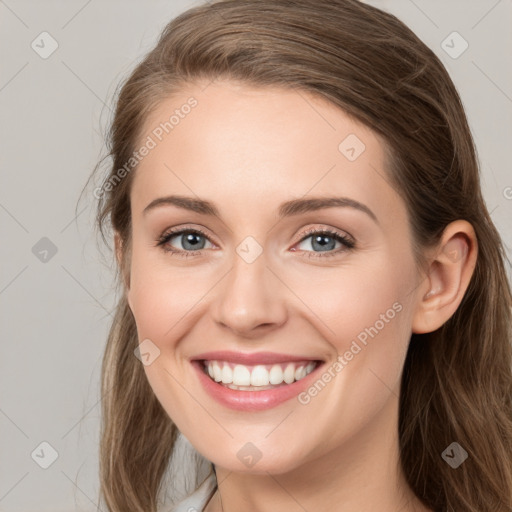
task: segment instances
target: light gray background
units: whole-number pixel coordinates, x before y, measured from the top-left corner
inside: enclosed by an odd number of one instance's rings
[[[79,193],[103,151],[102,133],[110,115],[113,90],[141,56],[151,48],[164,24],[178,13],[200,2],[187,1],[87,0],[58,1],[0,0],[1,66],[0,70],[1,144],[0,224],[1,228],[0,304],[1,312],[0,411],[0,511],[44,511],[96,510],[98,487],[97,449],[100,407],[99,378],[102,353],[115,301],[109,252],[99,253],[93,228],[94,200],[91,187],[74,215]],[[510,65],[512,50],[512,0],[371,0],[372,4],[395,13],[439,55],[454,79],[466,107],[482,165],[484,194],[493,219],[509,248],[511,239],[512,179],[509,154],[512,140],[512,69]],[[51,56],[44,60],[30,46],[44,30],[50,33],[60,46]],[[467,50],[455,60],[440,45],[455,30],[470,44]],[[50,238],[58,252],[44,263],[31,250],[42,237]],[[44,440],[58,452],[58,457],[48,469],[42,469],[30,455],[40,462],[51,455],[48,449],[38,447]],[[448,44],[459,50],[460,39]]]

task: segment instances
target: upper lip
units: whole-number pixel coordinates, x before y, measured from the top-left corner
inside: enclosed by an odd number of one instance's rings
[[[259,352],[249,353],[230,351],[211,351],[194,356],[192,360],[222,361],[251,366],[251,365],[306,361],[318,361],[321,359],[313,357],[270,352]]]

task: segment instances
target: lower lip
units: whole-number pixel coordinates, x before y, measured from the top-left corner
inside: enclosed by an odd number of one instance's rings
[[[192,361],[192,365],[198,373],[199,379],[208,394],[221,404],[232,409],[247,411],[256,411],[269,409],[295,397],[305,390],[316,376],[317,372],[324,363],[318,362],[316,367],[312,372],[302,379],[289,384],[284,384],[273,389],[269,389],[258,391],[251,391],[233,390],[222,385],[213,380],[205,373],[202,361]]]

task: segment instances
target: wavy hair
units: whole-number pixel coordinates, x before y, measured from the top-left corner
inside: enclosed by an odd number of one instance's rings
[[[189,9],[168,23],[156,44],[124,82],[116,97],[116,108],[107,139],[111,163],[97,205],[97,226],[106,242],[105,231],[110,228],[121,237],[123,248],[116,283],[129,282],[129,260],[131,240],[130,189],[136,167],[113,187],[107,185],[133,154],[147,116],[162,100],[194,81],[225,79],[262,87],[270,86],[312,93],[332,103],[381,135],[389,158],[387,176],[406,204],[418,265],[424,265],[423,250],[438,242],[446,225],[458,219],[465,219],[474,227],[479,247],[477,263],[466,293],[455,314],[440,328],[428,334],[412,334],[404,366],[399,405],[399,439],[401,467],[412,490],[423,503],[437,512],[503,512],[512,510],[512,397],[511,292],[505,269],[506,253],[481,194],[478,158],[463,106],[452,80],[436,55],[409,29],[394,16],[356,0],[222,0]],[[177,429],[155,397],[140,363],[132,354],[138,343],[135,321],[124,294],[119,301],[108,338],[102,366],[102,416],[100,454],[101,495],[111,512],[156,512],[165,474],[177,440]],[[468,459],[455,471],[443,460],[441,454],[454,440],[468,452]]]

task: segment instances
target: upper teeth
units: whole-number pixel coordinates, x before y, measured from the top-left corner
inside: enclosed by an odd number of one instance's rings
[[[316,365],[314,361],[308,362],[291,362],[282,364],[248,366],[239,364],[233,365],[227,362],[219,361],[204,361],[205,367],[210,377],[216,381],[225,384],[232,384],[236,386],[260,386],[277,385],[284,382],[288,384],[301,379],[313,371]]]

